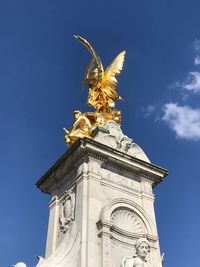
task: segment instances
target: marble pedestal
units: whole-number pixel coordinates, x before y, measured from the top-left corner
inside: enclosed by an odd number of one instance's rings
[[[146,161],[135,157],[99,142],[86,138],[79,140],[73,145],[68,150],[50,169],[36,184],[39,189],[51,196],[49,222],[45,258],[41,258],[37,266],[47,267],[120,267],[120,264],[125,256],[134,254],[134,245],[137,239],[144,236],[150,243],[151,251],[148,255],[148,259],[149,266],[156,267],[162,267],[154,207],[154,197],[152,188],[159,184],[167,174],[166,170],[152,164],[147,160]]]

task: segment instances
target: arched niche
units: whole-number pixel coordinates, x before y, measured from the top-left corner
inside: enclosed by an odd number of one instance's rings
[[[132,255],[135,253],[134,249],[134,245],[137,239],[141,237],[144,237],[148,239],[154,251],[156,248],[155,244],[157,240],[156,231],[152,222],[150,218],[143,208],[133,201],[126,199],[122,198],[118,198],[113,200],[105,206],[103,208],[100,214],[99,219],[97,225],[99,232],[98,236],[102,239],[103,266],[104,267],[120,267],[121,260],[128,255]],[[151,262],[151,255],[155,252],[151,252],[149,256],[149,262]]]

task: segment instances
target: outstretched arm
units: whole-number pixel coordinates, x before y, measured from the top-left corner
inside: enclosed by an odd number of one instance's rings
[[[74,35],[75,39],[82,43],[89,51],[92,55],[96,64],[97,64],[98,72],[98,80],[101,80],[104,72],[103,66],[100,59],[97,55],[95,51],[91,45],[87,40],[82,37],[78,35]]]

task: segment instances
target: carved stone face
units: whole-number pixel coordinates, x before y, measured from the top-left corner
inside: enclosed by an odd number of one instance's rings
[[[147,243],[143,242],[137,247],[137,255],[140,257],[145,259],[149,251],[149,245]]]
[[[125,140],[122,140],[120,144],[121,148],[121,150],[126,151],[127,152],[130,145],[130,142],[129,141],[124,139]]]

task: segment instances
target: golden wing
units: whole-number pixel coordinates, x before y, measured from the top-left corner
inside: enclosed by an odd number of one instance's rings
[[[82,82],[82,88],[84,88],[89,78],[90,74],[91,71],[94,65],[94,58],[92,58],[87,67],[86,70],[84,78]]]
[[[113,61],[106,70],[104,75],[103,82],[104,83],[111,87],[114,90],[117,85],[117,78],[116,80],[115,76],[119,75],[123,67],[123,65],[126,51],[122,51]]]
[[[78,35],[76,35],[78,36],[74,35],[75,39],[82,43],[89,51],[92,55],[94,59],[96,64],[97,64],[98,72],[98,79],[101,80],[102,78],[102,76],[104,72],[103,66],[100,59],[97,55],[93,48],[87,40],[82,37]]]

